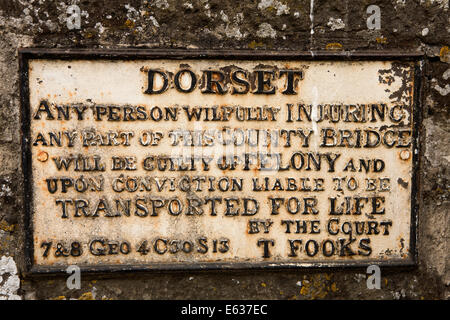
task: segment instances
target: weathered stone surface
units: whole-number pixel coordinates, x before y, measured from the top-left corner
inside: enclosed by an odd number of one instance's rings
[[[247,298],[290,299],[341,298],[368,299],[448,299],[450,292],[449,241],[449,118],[449,71],[450,67],[449,38],[449,2],[445,0],[409,1],[387,0],[375,2],[381,8],[381,29],[369,30],[366,23],[369,16],[366,11],[371,1],[292,1],[288,0],[240,2],[219,0],[155,1],[24,1],[19,0],[0,2],[0,69],[3,79],[0,83],[0,254],[3,281],[0,282],[1,297],[33,299],[74,298],[116,299]],[[276,272],[178,273],[131,275],[118,279],[95,276],[82,277],[81,290],[68,290],[65,276],[53,278],[24,279],[18,290],[14,268],[16,264],[21,278],[24,267],[24,216],[23,212],[20,131],[20,107],[17,51],[18,47],[73,48],[121,48],[125,47],[222,49],[287,50],[309,51],[314,50],[337,50],[358,52],[374,50],[380,53],[387,51],[424,52],[426,58],[422,110],[423,121],[420,136],[422,151],[420,166],[418,250],[419,256],[418,268],[410,270],[382,270],[381,290],[367,290],[365,270],[287,271]],[[66,9],[73,4],[79,5],[81,16],[80,29],[68,30]]]

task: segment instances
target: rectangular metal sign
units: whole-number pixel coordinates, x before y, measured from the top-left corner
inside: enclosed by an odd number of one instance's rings
[[[347,59],[331,56],[266,54],[260,55],[183,52],[167,53],[148,51],[133,53],[84,52],[21,50],[23,155],[28,229],[27,250],[31,272],[57,272],[76,264],[86,271],[148,270],[358,266],[373,265],[411,265],[415,263],[416,185],[418,102],[419,60],[400,56],[388,58],[364,56]]]

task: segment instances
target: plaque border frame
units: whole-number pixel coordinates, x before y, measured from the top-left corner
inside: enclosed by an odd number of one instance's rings
[[[382,260],[335,261],[293,262],[222,262],[200,263],[168,263],[113,265],[107,264],[95,266],[91,265],[78,265],[82,273],[93,274],[107,274],[182,271],[195,271],[208,270],[212,272],[226,270],[279,270],[294,269],[299,270],[322,269],[363,269],[370,265],[377,265],[384,268],[416,268],[418,264],[418,253],[417,249],[418,233],[418,218],[420,198],[420,193],[418,188],[420,184],[418,170],[420,166],[420,158],[422,154],[419,131],[422,123],[422,76],[425,59],[424,53],[418,52],[388,51],[362,51],[358,52],[340,51],[306,51],[242,50],[208,50],[127,48],[115,49],[80,49],[18,48],[19,68],[21,143],[22,176],[23,186],[24,228],[25,234],[24,238],[25,276],[45,275],[66,273],[67,265],[48,266],[34,265],[34,257],[32,211],[32,169],[30,129],[31,121],[29,98],[29,59],[74,60],[149,60],[156,59],[179,60],[187,59],[198,60],[202,59],[207,60],[217,59],[228,60],[263,60],[334,61],[385,61],[389,60],[414,62],[412,145],[413,156],[412,163],[410,246],[408,257],[404,259]]]

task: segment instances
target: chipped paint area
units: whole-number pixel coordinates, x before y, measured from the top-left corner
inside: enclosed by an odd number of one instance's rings
[[[450,77],[450,68],[448,69],[444,72],[442,76],[444,80],[448,80]]]
[[[17,274],[17,269],[16,264],[13,258],[11,257],[2,256],[0,260],[0,300],[20,300],[22,299],[17,293],[20,287],[20,280]]]
[[[434,6],[436,5],[445,10],[448,10],[449,8],[449,0],[420,0],[420,4],[424,6]]]
[[[326,299],[392,299],[395,292],[398,298],[425,299],[450,299],[449,253],[443,221],[448,220],[449,204],[448,167],[450,162],[449,133],[449,94],[444,95],[450,74],[445,72],[450,66],[449,41],[450,27],[448,0],[387,0],[363,2],[316,2],[315,18],[317,38],[310,42],[309,1],[276,0],[290,8],[290,15],[277,15],[277,8],[258,9],[260,1],[165,0],[123,1],[81,1],[15,0],[0,2],[0,26],[2,38],[0,69],[5,80],[0,85],[1,124],[0,141],[0,177],[14,177],[12,182],[0,182],[0,256],[13,254],[17,262],[22,261],[21,248],[22,226],[11,220],[13,216],[20,220],[23,216],[22,173],[17,169],[20,165],[20,112],[17,51],[17,47],[104,48],[130,48],[143,47],[203,49],[220,48],[224,50],[251,49],[257,54],[267,49],[313,52],[316,58],[328,43],[341,43],[328,46],[332,54],[357,53],[374,50],[381,54],[385,52],[422,52],[426,67],[422,70],[423,98],[421,108],[424,121],[421,126],[418,178],[421,182],[418,198],[421,199],[418,248],[420,260],[419,267],[408,272],[393,270],[384,276],[381,290],[366,290],[366,274],[360,274],[360,282],[353,278],[354,271],[331,270],[340,291]],[[114,279],[100,281],[98,299],[106,296],[113,299],[278,299],[304,299],[295,283],[302,278],[302,271],[288,271],[281,274],[269,272],[250,272],[235,274],[235,282],[230,281],[230,276],[223,272],[207,273],[185,283],[179,274],[148,274],[145,279],[125,279],[117,274]],[[34,295],[42,299],[61,296],[75,300],[88,290],[68,291],[63,283],[47,285],[47,280],[36,280],[22,285],[19,293],[25,300]],[[381,7],[381,30],[370,31],[366,25],[366,19],[372,14],[365,11],[372,4]],[[81,29],[67,30],[67,8],[78,4],[81,14]],[[276,39],[256,37],[256,31],[262,22],[269,22],[277,32]],[[125,4],[132,4],[139,13],[132,28],[124,27],[128,10],[124,8]],[[333,31],[326,25],[330,17],[341,18],[346,25],[345,29]],[[245,19],[234,25],[234,15],[245,13]],[[227,14],[229,22],[223,22],[219,13],[222,9]],[[157,29],[149,18],[152,14],[161,27]],[[268,286],[262,290],[261,281]]]
[[[289,14],[290,9],[289,8],[286,4],[283,4],[283,3],[276,0],[261,0],[258,4],[258,9],[263,10],[271,9],[275,9],[276,11],[276,15],[280,16],[284,14],[285,15]]]
[[[445,86],[441,86],[436,78],[433,78],[431,81],[432,84],[432,88],[437,91],[440,95],[445,96],[450,93],[450,84],[446,83]],[[448,80],[450,76],[450,69],[447,69],[442,75],[442,77],[444,80]]]
[[[156,6],[158,8],[163,9],[167,9],[169,8],[169,4],[167,0],[154,0],[156,1],[151,1],[152,5]]]
[[[345,28],[345,23],[340,18],[336,18],[330,17],[328,22],[327,24],[330,28],[333,31],[343,29]]]
[[[443,96],[446,96],[449,92],[450,94],[450,85],[448,84],[443,88],[438,85],[435,85],[433,88],[437,91]]]
[[[219,25],[215,30],[216,34],[224,35],[228,38],[233,38],[237,40],[240,40],[248,36],[248,32],[241,32],[240,27],[239,27],[244,18],[243,13],[237,13],[234,17],[230,18],[222,9],[219,14],[221,19],[224,23]]]

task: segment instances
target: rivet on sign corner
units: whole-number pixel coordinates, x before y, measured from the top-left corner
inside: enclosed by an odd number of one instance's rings
[[[37,156],[37,159],[42,162],[44,162],[48,160],[48,153],[44,151],[40,151]]]
[[[409,150],[402,150],[400,153],[400,158],[403,160],[408,160],[410,158],[410,154],[411,154]]]

